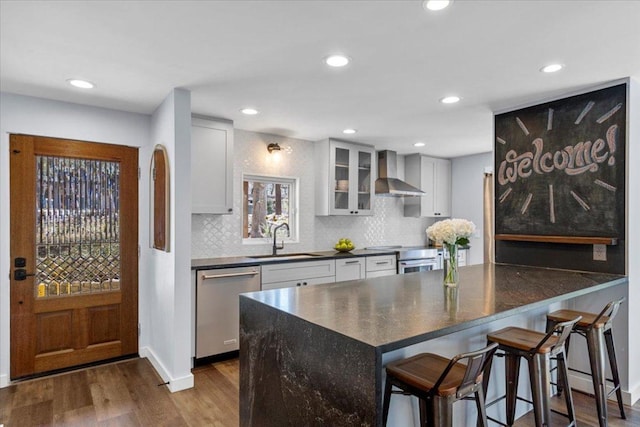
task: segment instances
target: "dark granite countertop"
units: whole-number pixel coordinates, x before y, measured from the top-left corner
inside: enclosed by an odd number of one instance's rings
[[[192,259],[191,266],[191,270],[214,269],[236,267],[255,266],[257,265],[278,263],[301,262],[328,259],[339,259],[346,258],[396,254],[396,250],[368,250],[364,249],[358,250],[357,249],[349,252],[325,251],[309,251],[303,253],[313,254],[314,256],[306,258],[298,258],[296,259],[286,258],[287,253],[279,253],[284,257],[280,258],[253,258],[249,256],[228,257],[214,258]]]
[[[627,276],[504,265],[483,264],[460,268],[460,283],[456,289],[446,289],[442,283],[442,270],[304,287],[288,288],[242,294],[244,296],[371,346],[383,353],[530,310],[613,286],[628,283]]]

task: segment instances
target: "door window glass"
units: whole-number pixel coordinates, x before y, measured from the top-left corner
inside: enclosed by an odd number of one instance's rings
[[[120,289],[119,186],[120,170],[118,162],[66,158],[47,156],[36,156],[36,268],[35,293],[38,298],[86,293],[106,292]]]

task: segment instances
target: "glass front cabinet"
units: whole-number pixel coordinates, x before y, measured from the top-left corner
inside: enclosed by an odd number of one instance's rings
[[[321,162],[321,166],[316,169],[316,215],[357,215],[364,216],[373,214],[374,183],[376,178],[375,157],[375,147],[330,139],[314,143],[316,159]]]

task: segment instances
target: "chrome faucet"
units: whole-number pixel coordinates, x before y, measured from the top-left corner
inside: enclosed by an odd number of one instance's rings
[[[277,231],[281,228],[285,226],[290,237],[290,231],[288,223],[282,223],[274,228],[273,231],[273,239],[272,254],[273,256],[277,255],[277,250],[279,249],[283,249],[284,247],[284,241],[282,241],[280,246],[277,245],[276,241],[277,235]]]

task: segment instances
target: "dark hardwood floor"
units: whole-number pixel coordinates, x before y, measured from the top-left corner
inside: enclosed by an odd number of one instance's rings
[[[143,426],[212,426],[217,427],[238,426],[238,359],[200,367],[194,370],[195,388],[171,394],[167,388],[146,359],[134,359],[116,363],[19,383],[0,390],[0,423],[6,426]],[[574,397],[579,426],[598,426],[593,399],[589,396],[575,392]],[[627,408],[627,420],[620,420],[615,404],[609,403],[609,427],[640,426],[640,401],[632,408]],[[515,423],[519,427],[534,426],[533,415],[529,414]],[[554,420],[554,425],[566,425],[565,419],[559,416]],[[553,397],[553,404],[562,409],[562,400]]]

